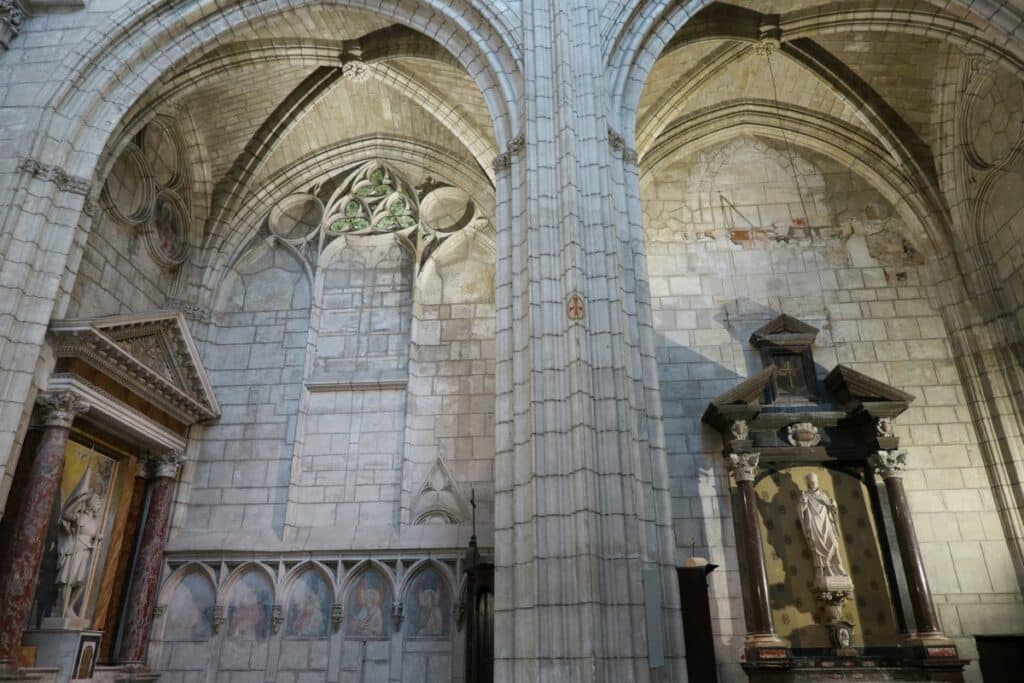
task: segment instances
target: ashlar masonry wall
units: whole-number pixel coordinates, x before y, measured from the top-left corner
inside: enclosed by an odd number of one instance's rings
[[[676,152],[642,173],[642,193],[674,511],[678,562],[695,552],[722,566],[710,578],[719,667],[725,681],[746,680],[737,660],[745,629],[727,474],[718,437],[699,421],[708,400],[762,368],[748,341],[751,332],[783,311],[821,328],[814,351],[821,377],[840,362],[915,395],[917,399],[896,425],[911,458],[905,479],[930,581],[946,632],[955,638],[965,657],[976,657],[973,635],[1024,631],[1024,607],[943,325],[933,301],[926,239],[861,178],[829,159],[808,150],[792,149],[751,137],[741,137],[695,153]],[[981,679],[975,664],[967,670],[972,681]]]

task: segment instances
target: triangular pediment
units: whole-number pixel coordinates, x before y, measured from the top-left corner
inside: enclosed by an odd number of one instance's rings
[[[914,400],[914,396],[864,374],[843,365],[837,365],[825,379],[825,386],[834,399],[851,412],[862,408],[879,416],[888,416],[900,413]]]
[[[709,404],[702,419],[705,423],[721,428],[727,426],[729,422],[735,419],[748,419],[758,412],[763,398],[775,372],[775,366],[769,366],[716,397]]]
[[[146,400],[189,424],[219,416],[220,410],[186,321],[180,312],[161,311],[149,314],[134,314],[85,320],[58,321],[51,325],[50,330],[58,358],[80,358]]]
[[[784,341],[790,342],[799,340],[811,344],[817,336],[819,329],[787,314],[783,313],[752,333],[750,341],[755,347],[759,347],[763,344]]]

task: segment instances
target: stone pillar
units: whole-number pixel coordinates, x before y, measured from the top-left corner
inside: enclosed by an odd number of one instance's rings
[[[44,407],[43,429],[27,482],[27,495],[14,526],[10,547],[3,549],[6,556],[0,577],[0,668],[14,668],[25,622],[30,611],[52,512],[59,493],[65,453],[71,426],[76,416],[86,412],[90,407],[71,393],[41,395],[37,402]]]
[[[176,481],[182,458],[178,451],[167,451],[148,459],[147,507],[136,558],[132,572],[118,661],[125,665],[141,667],[144,661],[154,612],[168,525],[172,507]]]
[[[783,647],[783,643],[775,634],[770,602],[766,567],[757,509],[756,496],[753,484],[757,471],[759,460],[759,453],[731,453],[729,457],[729,466],[735,480],[740,507],[741,541],[741,551],[747,571],[747,582],[745,586],[749,591],[751,611],[746,642],[748,661],[754,658],[763,659],[758,652],[758,648],[765,647],[777,650]],[[772,656],[771,659],[785,659],[786,657]]]
[[[495,504],[495,681],[611,682],[679,681],[685,678],[669,482],[661,428],[649,419],[660,401],[651,327],[638,325],[641,244],[632,244],[632,218],[623,187],[635,155],[624,152],[622,138],[609,129],[607,88],[601,42],[601,4],[591,0],[523,0],[524,91],[521,120],[510,123],[516,134],[496,160],[498,237]]]
[[[917,628],[911,638],[920,639],[945,639],[941,632],[941,628],[937,612],[932,599],[928,582],[902,479],[907,453],[881,449],[872,459],[873,468],[882,477],[885,484],[909,592],[911,604]]]

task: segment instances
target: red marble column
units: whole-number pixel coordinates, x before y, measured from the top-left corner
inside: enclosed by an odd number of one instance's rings
[[[181,456],[179,452],[169,451],[149,459],[148,503],[139,546],[132,573],[119,656],[119,663],[131,666],[142,666],[147,649],[160,576],[165,543]]]
[[[747,663],[777,665],[787,661],[789,656],[784,644],[775,633],[771,608],[766,567],[754,486],[759,460],[759,453],[730,453],[729,466],[735,479],[740,506],[740,523],[743,537],[739,541],[747,572],[747,589],[749,593],[751,607],[745,644]]]
[[[916,631],[913,636],[926,638],[938,636],[943,639],[938,614],[933,602],[925,570],[902,479],[906,463],[906,453],[880,450],[872,459],[872,464],[885,483],[900,552],[907,580],[908,590],[916,624]]]
[[[15,669],[23,628],[32,604],[52,512],[59,493],[64,461],[64,452],[69,439],[70,427],[76,416],[87,411],[90,407],[71,393],[41,395],[37,402],[44,407],[44,427],[26,485],[25,498],[11,536],[9,548],[4,549],[5,558],[0,577],[0,669]]]

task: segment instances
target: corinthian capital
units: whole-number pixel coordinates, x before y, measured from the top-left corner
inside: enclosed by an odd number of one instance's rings
[[[166,450],[149,455],[146,460],[146,465],[148,472],[149,478],[166,478],[175,479],[177,476],[183,461],[183,456],[180,451],[172,450]]]
[[[743,453],[739,454],[733,453],[729,455],[729,461],[730,471],[732,472],[737,483],[745,481],[753,482],[757,472],[759,460],[759,453]]]
[[[76,416],[86,413],[90,409],[89,405],[70,392],[44,394],[38,397],[37,403],[44,408],[43,418],[44,426],[69,428]]]
[[[885,450],[879,450],[875,455],[871,457],[871,464],[875,471],[882,476],[883,479],[903,477],[902,476],[906,466],[907,453],[905,451]]]

